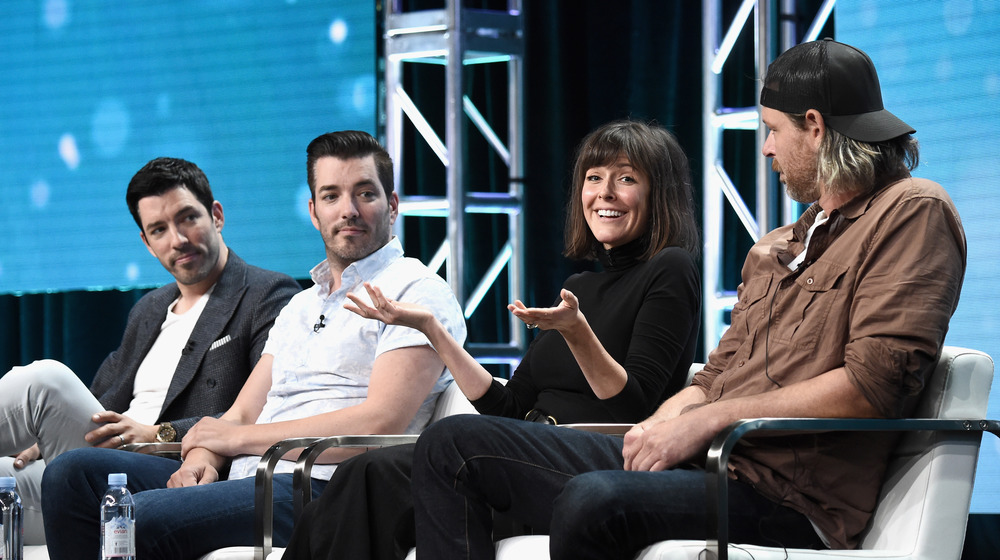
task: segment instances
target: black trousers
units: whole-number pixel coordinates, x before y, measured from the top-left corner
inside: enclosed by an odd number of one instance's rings
[[[411,472],[414,446],[410,444],[372,450],[343,462],[337,469],[320,497],[306,506],[300,519],[296,521],[291,539],[282,557],[286,560],[403,560],[415,543],[415,526],[411,482]],[[513,518],[493,512],[493,537],[498,540],[506,537],[530,533],[531,529]]]
[[[326,559],[335,560],[352,559],[402,560],[415,543],[413,504],[410,485],[413,445],[401,445],[372,450],[352,458],[340,464],[320,497],[308,504],[294,528],[290,542],[282,558],[286,560]]]

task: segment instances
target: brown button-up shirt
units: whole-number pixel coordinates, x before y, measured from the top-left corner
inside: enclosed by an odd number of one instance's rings
[[[773,230],[753,246],[745,262],[731,325],[693,383],[705,389],[709,402],[770,391],[843,367],[866,399],[886,418],[908,415],[939,354],[951,316],[957,305],[965,269],[966,251],[964,232],[954,204],[941,186],[925,179],[906,178],[869,195],[858,197],[836,210],[813,234],[804,262],[793,272],[786,265],[803,250],[805,235],[820,208],[813,204],[795,224]],[[891,434],[843,433],[746,439],[731,457],[732,476],[751,483],[763,494],[808,516],[834,548],[853,548],[871,516],[894,439]]]

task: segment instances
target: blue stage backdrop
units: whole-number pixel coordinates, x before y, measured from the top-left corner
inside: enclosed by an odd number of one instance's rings
[[[921,145],[921,162],[915,174],[937,181],[946,188],[954,200],[963,219],[968,243],[968,266],[959,307],[953,319],[946,343],[986,351],[996,360],[1000,358],[1000,329],[996,301],[1000,288],[1000,237],[996,223],[1000,214],[1000,88],[1000,3],[968,0],[840,0],[835,9],[837,39],[868,51],[878,68],[886,107],[915,128]],[[972,513],[1000,513],[1000,441],[987,434],[983,441],[972,506]],[[1000,419],[1000,375],[995,375],[988,416]]]
[[[162,155],[192,160],[204,170],[227,215],[224,236],[231,247],[250,262],[301,277],[324,256],[306,211],[305,146],[316,135],[335,129],[376,130],[376,37],[374,4],[347,0],[276,0],[247,4],[235,0],[148,2],[89,2],[69,0],[5,0],[0,21],[0,220],[6,241],[0,245],[0,293],[159,285],[171,279],[145,249],[123,202],[128,179],[148,160]]]

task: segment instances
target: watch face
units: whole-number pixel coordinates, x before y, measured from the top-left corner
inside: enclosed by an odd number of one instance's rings
[[[173,442],[176,437],[176,430],[168,423],[163,423],[158,430],[157,439],[161,442]]]

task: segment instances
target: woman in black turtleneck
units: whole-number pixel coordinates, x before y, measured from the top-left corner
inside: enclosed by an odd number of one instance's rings
[[[573,193],[567,208],[566,257],[599,260],[602,270],[568,277],[553,308],[527,308],[519,301],[509,306],[512,313],[531,327],[541,329],[506,385],[498,382],[450,337],[430,311],[386,299],[377,288],[366,284],[373,306],[351,295],[358,314],[388,323],[408,325],[425,333],[463,391],[480,413],[554,423],[635,423],[649,416],[662,401],[683,387],[695,350],[701,306],[700,279],[695,259],[698,243],[687,159],[673,136],[662,128],[631,121],[615,121],[588,134],[579,148],[573,173]],[[403,559],[414,541],[412,502],[409,486],[413,446],[399,446],[371,451],[341,463],[320,498],[309,505],[298,522],[283,558]]]

